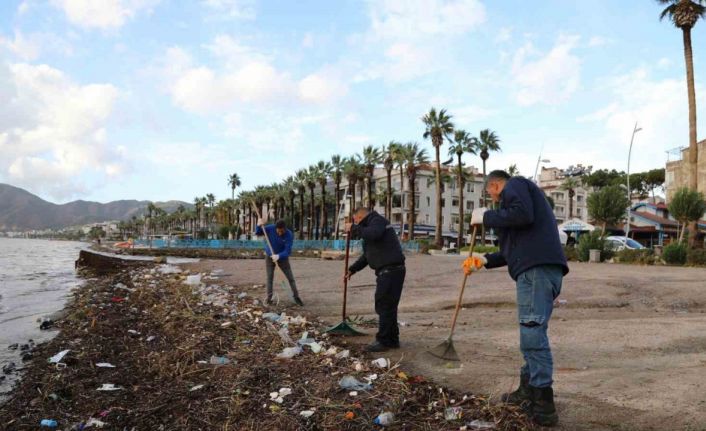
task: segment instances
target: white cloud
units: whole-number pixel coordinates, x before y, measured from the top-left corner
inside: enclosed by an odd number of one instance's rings
[[[129,20],[134,18],[137,13],[145,10],[150,11],[152,7],[159,3],[160,0],[103,0],[99,1],[91,0],[51,0],[52,4],[63,11],[70,22],[75,25],[85,28],[113,29],[121,27]]]
[[[254,20],[256,17],[255,4],[254,0],[203,0],[203,5],[207,7],[212,12],[217,13],[219,18],[223,18],[243,20]]]
[[[0,36],[0,47],[4,47],[18,58],[24,61],[33,61],[39,58],[43,50],[66,55],[70,55],[73,51],[70,45],[66,41],[54,34],[40,33],[34,33],[26,34],[18,30],[14,30],[14,38],[11,39]]]
[[[470,124],[478,124],[476,123],[491,117],[497,113],[498,111],[474,105],[467,105],[465,106],[454,107],[448,110],[453,114],[454,124],[458,127],[463,128]]]
[[[513,60],[512,73],[515,84],[518,88],[516,98],[519,105],[528,106],[538,104],[560,104],[568,100],[579,87],[581,66],[581,60],[571,52],[577,45],[579,38],[575,36],[561,36],[551,50],[537,59],[537,52],[532,44],[528,43],[516,52]]]
[[[496,43],[503,43],[511,40],[513,31],[512,27],[503,27],[501,28],[500,28],[496,37],[495,40]]]
[[[670,68],[672,64],[672,62],[669,58],[663,57],[664,58],[660,58],[657,64],[659,68],[666,69]]]
[[[12,184],[48,193],[57,198],[64,198],[82,190],[81,179],[82,174],[115,175],[125,169],[124,162],[120,154],[109,147],[106,130],[106,125],[119,91],[111,85],[103,84],[77,85],[60,71],[45,65],[14,64],[0,67],[0,95],[6,102],[0,109],[0,176]]]
[[[314,47],[314,37],[312,33],[308,32],[304,35],[304,36],[302,40],[302,47],[305,48],[310,48]]]
[[[594,36],[589,39],[588,46],[591,47],[598,47],[603,46],[609,43],[609,41],[607,38],[600,36]]]
[[[300,81],[298,85],[300,98],[304,101],[318,103],[328,103],[339,99],[347,94],[348,90],[347,86],[342,83],[333,73],[324,70],[307,76]]]

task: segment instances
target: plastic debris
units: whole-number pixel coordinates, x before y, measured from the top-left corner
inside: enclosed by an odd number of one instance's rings
[[[384,412],[377,417],[375,418],[374,423],[381,426],[386,426],[390,425],[394,423],[394,414],[390,412]]]
[[[491,422],[484,421],[478,420],[474,420],[468,423],[467,422],[467,426],[471,428],[469,429],[482,430],[491,430],[496,428],[495,423]]]
[[[172,265],[161,265],[156,269],[162,274],[178,274],[182,272],[182,271],[179,267]]]
[[[222,329],[223,328],[226,328],[232,326],[233,323],[231,321],[227,321],[221,324]]]
[[[355,418],[355,413],[351,411],[349,411],[344,414],[344,419],[347,420],[351,420]]]
[[[372,365],[374,365],[380,368],[387,368],[389,365],[389,360],[385,358],[379,358],[372,361],[371,360]]]
[[[94,426],[97,428],[103,428],[107,423],[97,419],[93,418],[89,418],[89,419],[84,426],[84,428],[88,428]]]
[[[277,331],[277,332],[280,337],[284,343],[285,343],[289,345],[295,344],[294,343],[289,334],[288,329],[285,325],[284,327]]]
[[[350,396],[354,397],[358,395],[358,392],[356,391],[351,391],[350,393],[349,391],[349,396]]]
[[[243,292],[242,292],[236,297],[239,299],[243,299],[247,297],[247,293]]]
[[[277,358],[284,359],[290,359],[299,354],[302,353],[302,348],[298,346],[294,346],[296,347],[292,347],[286,348],[280,353],[276,355]]]
[[[106,383],[101,386],[102,387],[97,388],[98,391],[113,391],[122,390],[123,388],[115,385],[111,383]]]
[[[281,316],[280,315],[276,313],[268,312],[269,313],[264,313],[262,316],[263,319],[266,319],[272,322],[277,322],[281,320]]]
[[[372,389],[372,385],[368,383],[364,383],[360,381],[353,376],[349,375],[346,375],[339,380],[339,386],[344,389],[353,390],[368,390]]]
[[[371,374],[363,378],[366,379],[370,384],[373,381],[378,379],[378,374]]]
[[[210,357],[209,363],[213,365],[223,365],[230,364],[231,360],[225,357],[219,357],[214,355]]]
[[[291,395],[292,391],[290,388],[282,388],[277,392],[273,392],[269,393],[271,401],[273,401],[279,404],[282,404],[284,400],[284,397]]]
[[[347,349],[335,354],[335,357],[339,359],[348,358],[350,355],[350,351]]]
[[[300,416],[305,417],[303,418],[308,418],[312,416],[315,412],[312,410],[305,410],[300,412]]]
[[[449,421],[461,419],[462,415],[463,415],[463,411],[462,407],[449,407],[445,409],[445,419]]]
[[[58,426],[58,422],[56,420],[50,419],[44,419],[40,421],[40,427],[55,428]]]
[[[103,363],[96,363],[96,366],[100,368],[116,368],[116,366],[112,364],[105,362],[101,362]]]
[[[188,390],[190,391],[191,392],[202,389],[205,386],[202,384],[194,386]]]
[[[191,275],[187,276],[184,282],[186,284],[190,286],[199,286],[201,283],[201,275],[199,274],[194,274],[196,275]]]
[[[48,359],[49,363],[58,363],[67,355],[70,350],[67,349],[59,352],[53,356]]]
[[[127,331],[129,334],[134,335],[138,335],[142,334],[138,331],[131,329]]]
[[[335,346],[332,346],[324,352],[325,357],[326,356],[330,356],[338,354],[337,349]]]
[[[410,378],[408,376],[405,372],[401,371],[397,374],[397,376],[398,378],[404,381],[406,381]]]
[[[146,338],[146,341],[149,342],[154,341],[152,340],[156,339],[156,336],[152,335]]]

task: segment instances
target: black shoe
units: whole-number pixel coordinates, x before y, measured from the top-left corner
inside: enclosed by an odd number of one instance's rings
[[[539,388],[530,386],[531,394],[531,401],[529,415],[533,422],[541,426],[550,427],[555,426],[558,422],[558,415],[555,407],[552,387]]]
[[[501,395],[501,401],[512,405],[521,406],[531,402],[531,392],[529,384],[529,376],[523,375],[521,373],[519,387],[513,392]]]
[[[271,298],[267,298],[269,299],[266,299],[265,304],[267,305],[271,305],[273,304],[273,300]]]
[[[378,342],[380,341],[375,341],[365,347],[365,351],[368,352],[381,352],[390,351],[388,350],[399,348],[399,343],[385,344]]]
[[[299,297],[294,297],[294,302],[298,305],[302,307],[304,306],[304,303],[302,301]]]

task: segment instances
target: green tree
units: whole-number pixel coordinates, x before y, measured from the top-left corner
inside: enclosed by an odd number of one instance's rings
[[[408,205],[408,224],[409,240],[414,240],[414,230],[416,214],[415,183],[417,173],[420,165],[428,164],[429,160],[425,150],[420,148],[419,143],[407,143],[404,147],[403,151],[405,156],[408,182],[409,197],[407,201]]]
[[[453,143],[450,144],[449,151],[449,156],[457,156],[457,169],[456,176],[459,192],[459,226],[457,238],[457,247],[460,249],[463,243],[464,229],[464,212],[465,208],[464,191],[467,176],[463,166],[462,157],[464,153],[472,154],[476,155],[476,148],[478,143],[476,138],[472,137],[469,133],[463,130],[457,129],[454,133]]]
[[[97,240],[101,238],[105,238],[106,234],[106,232],[99,226],[92,226],[88,233],[89,238],[94,239],[92,240]]]
[[[228,184],[230,185],[232,191],[232,195],[231,199],[234,199],[235,197],[234,193],[236,188],[241,186],[241,181],[239,175],[236,173],[234,173],[229,176],[228,180]]]
[[[613,185],[602,188],[588,196],[587,203],[589,215],[595,222],[602,224],[602,233],[605,233],[607,224],[616,224],[623,220],[626,214],[626,210],[630,203],[623,188],[618,185]]]
[[[687,187],[684,187],[677,190],[668,206],[670,213],[681,225],[681,232],[679,236],[680,244],[683,240],[686,224],[689,222],[696,222],[702,217],[706,211],[706,205],[703,194]]]
[[[332,173],[332,165],[328,162],[320,161],[317,163],[316,178],[320,186],[322,204],[321,209],[320,238],[323,239],[326,231],[327,225],[326,192],[326,187],[328,180]]]
[[[335,238],[338,238],[339,234],[339,225],[338,220],[340,209],[339,211],[340,201],[340,184],[342,180],[343,172],[345,165],[345,159],[338,155],[333,155],[331,158],[332,177],[335,185],[335,194],[336,218],[334,222],[335,226]]]
[[[694,190],[698,190],[697,181],[698,170],[697,165],[698,160],[696,104],[693,59],[691,36],[691,31],[699,19],[703,19],[706,15],[706,0],[657,0],[660,4],[668,6],[660,13],[660,21],[668,16],[676,27],[682,30],[684,55],[686,68],[686,75],[688,98],[689,122],[689,162],[690,166],[689,187]]]
[[[483,166],[483,176],[485,181],[486,175],[486,162],[490,155],[490,152],[495,151],[500,151],[500,140],[496,133],[488,128],[480,131],[478,147]],[[487,206],[487,194],[484,187],[482,195],[483,197],[483,207]]]
[[[380,149],[370,145],[363,148],[363,162],[365,170],[365,181],[367,188],[367,206],[369,210],[373,210],[373,205],[372,201],[374,172],[377,164],[381,162],[381,154]]]
[[[574,198],[576,193],[576,189],[580,187],[581,185],[580,179],[575,177],[568,177],[561,183],[560,189],[567,191],[568,197],[569,206],[569,210],[568,219],[574,218],[573,217]]]
[[[652,195],[653,203],[655,200],[655,189],[662,188],[665,181],[665,169],[663,168],[650,170],[646,173],[645,180],[647,188]]]
[[[508,168],[507,173],[511,176],[519,176],[520,174],[516,164],[511,164]]]
[[[604,170],[602,169],[583,176],[582,183],[593,188],[598,189],[613,185],[625,184],[624,178],[625,173],[614,170]]]
[[[383,148],[383,165],[386,171],[386,182],[385,205],[385,217],[391,221],[392,217],[392,199],[393,195],[392,180],[392,170],[394,169],[395,159],[396,159],[395,155],[399,150],[401,144],[395,141],[390,141],[388,145]]]
[[[421,119],[426,128],[423,135],[424,139],[430,138],[435,151],[436,169],[436,215],[435,238],[436,243],[440,248],[443,244],[441,221],[442,215],[441,176],[440,149],[445,139],[451,142],[450,137],[454,130],[454,125],[451,121],[452,116],[447,114],[445,109],[437,111],[433,106],[428,113],[424,115]]]

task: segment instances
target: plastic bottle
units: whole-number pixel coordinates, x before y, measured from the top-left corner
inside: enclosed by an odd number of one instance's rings
[[[56,428],[58,425],[57,421],[56,420],[48,419],[42,419],[40,423],[40,427]]]
[[[385,412],[381,414],[376,418],[375,418],[374,422],[376,425],[385,426],[391,425],[394,421],[394,414],[390,412]]]

